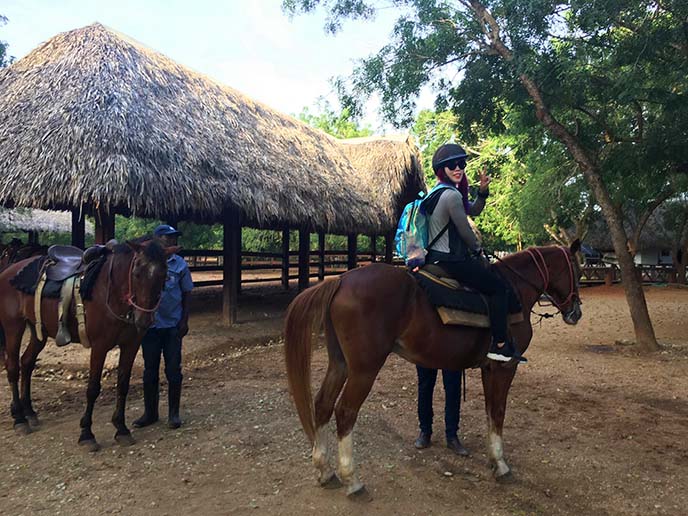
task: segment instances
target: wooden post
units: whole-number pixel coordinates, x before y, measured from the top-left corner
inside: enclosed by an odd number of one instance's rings
[[[347,234],[347,266],[348,270],[356,269],[357,257],[357,234]]]
[[[608,267],[605,272],[605,276],[604,280],[605,286],[609,287],[613,285],[614,274],[614,270],[612,267]]]
[[[305,228],[299,228],[299,244],[298,267],[298,290],[302,291],[309,287],[310,260],[310,232]]]
[[[290,260],[289,252],[290,250],[289,246],[290,242],[290,232],[288,227],[282,230],[282,259],[281,278],[282,286],[285,290],[289,290],[289,282]]]
[[[105,208],[100,208],[96,209],[95,218],[95,244],[104,244],[115,237],[115,216],[114,212],[109,211]]]
[[[83,249],[85,248],[85,218],[80,209],[71,209],[71,225],[72,229],[71,236],[71,245]]]
[[[375,236],[374,234],[369,237],[371,242],[370,246],[371,254],[371,262],[376,262],[377,257],[376,238],[376,234]]]
[[[30,245],[38,246],[39,240],[38,231],[34,230],[30,230],[29,232],[28,230],[28,236],[27,243]]]
[[[225,208],[223,215],[223,305],[222,320],[224,325],[231,326],[237,322],[238,302],[238,298],[241,275],[240,266],[241,244],[241,216],[239,212],[229,208]]]
[[[325,277],[325,233],[321,231],[318,234],[318,249],[319,253],[318,274],[318,280],[323,281]]]
[[[394,236],[391,232],[385,235],[385,263],[392,264],[393,260]]]

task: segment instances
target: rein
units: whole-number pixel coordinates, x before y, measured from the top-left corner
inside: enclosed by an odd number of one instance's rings
[[[141,307],[134,302],[134,297],[132,294],[132,279],[135,260],[137,259],[135,254],[130,263],[128,274],[128,291],[124,296],[124,300],[128,307],[148,313],[155,312],[158,308],[161,302],[162,296],[159,297],[158,301],[154,307],[149,309],[147,308]],[[108,270],[108,279],[105,305],[111,315],[117,319],[128,324],[134,324],[132,314],[134,310],[129,310],[125,316],[117,315],[110,306],[110,294],[112,279],[112,272],[114,260],[114,255],[113,253]]]
[[[544,313],[537,313],[531,307],[531,313],[540,317],[539,323],[544,318],[552,318],[562,311],[562,306],[572,300],[576,295],[574,289],[574,277],[573,266],[569,257],[565,249],[560,246],[556,247],[564,254],[569,270],[570,287],[569,294],[563,302],[557,302],[548,291],[550,279],[549,272],[545,259],[540,250],[535,248],[525,250],[533,261],[539,273],[543,283],[542,289],[554,306],[558,309],[554,314]],[[492,256],[527,284],[537,291],[540,289],[537,285],[495,254],[489,253]],[[539,299],[538,301],[539,306],[543,306]]]

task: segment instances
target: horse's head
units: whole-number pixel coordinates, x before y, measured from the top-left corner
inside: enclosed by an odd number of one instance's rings
[[[155,313],[158,307],[167,276],[167,257],[181,249],[176,246],[164,248],[158,240],[149,240],[141,243],[128,240],[127,244],[134,253],[129,269],[127,302],[133,310],[135,327],[143,330],[153,325]]]
[[[576,252],[580,249],[580,241],[576,240],[570,248],[558,247],[561,252],[552,252],[548,260],[549,276],[549,282],[546,292],[552,302],[561,311],[564,322],[575,326],[582,316],[581,305],[579,294],[579,282],[581,274],[580,268],[575,257]]]

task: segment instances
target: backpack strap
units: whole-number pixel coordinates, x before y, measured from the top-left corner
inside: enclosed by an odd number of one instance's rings
[[[448,229],[451,223],[451,219],[445,226],[435,237],[428,245],[425,250],[430,250],[433,246],[442,236]]]
[[[434,245],[444,234],[448,230],[451,223],[451,218],[443,229],[442,229],[428,245],[425,250],[430,250]],[[434,187],[428,195],[426,199],[436,191],[440,191],[440,197],[444,192],[440,190],[452,188],[446,185],[440,184]]]

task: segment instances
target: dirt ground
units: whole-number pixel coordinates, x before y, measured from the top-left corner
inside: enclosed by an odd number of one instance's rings
[[[11,428],[8,388],[0,388],[0,514],[287,514],[464,514],[491,515],[570,514],[688,514],[688,289],[649,286],[645,291],[662,352],[640,356],[631,345],[615,342],[633,338],[632,326],[621,288],[590,287],[582,290],[584,318],[576,327],[566,326],[560,318],[545,321],[536,328],[527,366],[519,367],[509,400],[504,436],[506,457],[516,477],[509,485],[496,484],[487,466],[485,420],[479,370],[467,373],[467,401],[462,404],[461,436],[472,454],[468,459],[451,455],[442,443],[442,387],[436,390],[435,446],[420,452],[411,446],[417,432],[415,367],[395,356],[389,359],[361,413],[355,435],[357,465],[374,500],[362,506],[347,500],[342,490],[328,491],[317,488],[308,445],[287,392],[280,337],[283,310],[293,293],[273,295],[264,287],[244,290],[239,325],[229,330],[219,324],[217,291],[207,290],[196,295],[190,335],[185,341],[185,380],[182,403],[183,427],[173,432],[162,423],[133,432],[138,443],[125,449],[115,444],[109,420],[113,410],[116,352],[108,359],[108,370],[94,416],[94,430],[103,450],[90,454],[78,448],[79,420],[84,407],[88,353],[77,345],[59,349],[49,343],[35,374],[34,397],[43,426],[29,436],[17,437]],[[137,358],[127,412],[129,423],[142,412],[141,361]],[[327,359],[322,348],[314,353],[315,378],[322,377]]]

